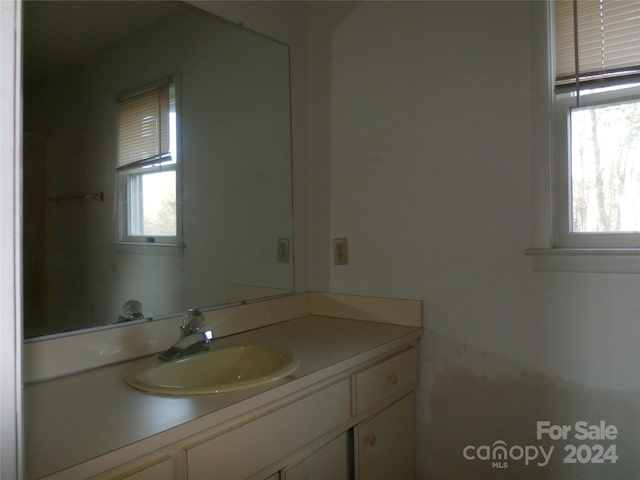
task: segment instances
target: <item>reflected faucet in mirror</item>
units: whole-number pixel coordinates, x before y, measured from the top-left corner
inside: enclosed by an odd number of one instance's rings
[[[129,300],[122,306],[123,314],[118,317],[118,323],[119,323],[137,320],[141,320],[145,318],[143,313],[142,306],[141,302],[134,300]]]

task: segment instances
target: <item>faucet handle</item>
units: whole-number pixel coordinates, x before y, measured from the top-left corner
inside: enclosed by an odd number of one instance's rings
[[[183,323],[180,327],[183,337],[196,333],[204,323],[204,316],[199,310],[195,309],[189,309],[183,318]]]

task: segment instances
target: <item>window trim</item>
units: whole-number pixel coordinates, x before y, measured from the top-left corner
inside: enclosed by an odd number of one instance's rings
[[[640,249],[591,248],[528,248],[524,253],[529,259],[532,270],[540,272],[563,272],[640,274]]]

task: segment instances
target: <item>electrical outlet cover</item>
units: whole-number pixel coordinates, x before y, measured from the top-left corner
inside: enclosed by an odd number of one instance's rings
[[[347,238],[337,238],[333,240],[334,246],[334,265],[348,265],[348,249]]]

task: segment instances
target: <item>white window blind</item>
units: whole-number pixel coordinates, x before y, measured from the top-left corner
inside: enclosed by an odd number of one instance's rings
[[[118,153],[117,168],[120,169],[142,165],[170,159],[170,132],[169,123],[170,99],[169,84],[163,84],[122,98],[117,99],[118,111]]]
[[[640,80],[640,0],[557,0],[555,4],[556,76],[556,90],[563,91],[598,86],[609,86]]]

